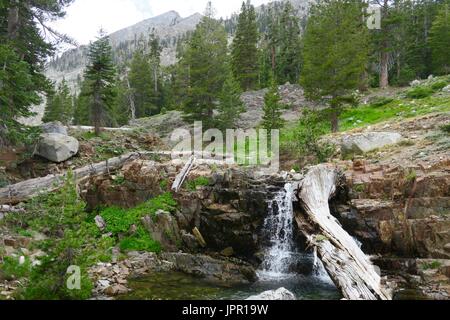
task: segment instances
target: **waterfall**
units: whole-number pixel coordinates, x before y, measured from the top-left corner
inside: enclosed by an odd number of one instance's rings
[[[264,259],[258,274],[261,280],[283,279],[291,276],[289,271],[292,261],[295,249],[293,240],[294,230],[293,200],[294,194],[293,186],[288,183],[283,190],[278,193],[273,201],[269,202],[268,213],[269,213],[264,223],[264,229],[270,240],[270,244],[265,253]]]

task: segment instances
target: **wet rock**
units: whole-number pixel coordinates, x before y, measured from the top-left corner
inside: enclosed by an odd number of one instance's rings
[[[37,146],[37,150],[36,154],[53,162],[59,163],[67,160],[74,156],[78,153],[79,148],[79,144],[78,140],[72,137],[58,133],[49,133],[47,134],[42,134]]]
[[[257,279],[255,270],[252,266],[238,259],[218,259],[204,255],[194,255],[183,253],[162,253],[161,258],[174,264],[176,270],[204,278],[209,281],[229,285],[235,285],[252,283]]]
[[[255,296],[252,296],[245,300],[262,301],[280,301],[297,300],[296,296],[291,292],[284,288],[279,288],[281,289],[271,291],[267,291]]]
[[[123,285],[118,284],[118,285],[111,286],[106,289],[105,288],[105,293],[110,296],[117,296],[123,294],[128,293],[129,289]]]
[[[341,151],[344,158],[354,155],[360,155],[390,145],[396,144],[402,141],[402,137],[399,133],[391,132],[370,132],[366,133],[343,136],[341,144]]]

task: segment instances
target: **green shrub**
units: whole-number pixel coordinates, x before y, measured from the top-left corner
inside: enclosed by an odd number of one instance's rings
[[[323,120],[323,116],[317,112],[308,110],[305,110],[303,115],[293,132],[292,137],[290,137],[289,141],[285,142],[282,148],[289,151],[290,153],[294,153],[296,156],[305,157],[313,156],[319,163],[328,161],[335,151],[334,145],[321,141],[321,137],[329,131],[328,124],[324,125]]]
[[[18,257],[14,257],[6,256],[3,261],[3,264],[0,265],[0,269],[3,277],[8,280],[17,279],[28,277],[31,271],[31,263],[29,258],[25,258],[25,262],[21,265]]]
[[[450,124],[446,124],[446,125],[441,126],[441,130],[445,133],[450,134]]]
[[[412,89],[407,92],[406,96],[411,99],[423,99],[428,97],[432,95],[433,94],[433,90],[431,88],[421,87],[420,86]]]
[[[445,87],[449,84],[448,83],[444,81],[438,81],[431,85],[431,89],[436,92],[440,91]]]

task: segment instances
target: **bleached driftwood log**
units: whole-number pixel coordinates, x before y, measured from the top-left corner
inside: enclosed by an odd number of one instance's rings
[[[172,186],[172,190],[175,190],[173,191],[178,192],[192,168],[193,167],[196,160],[195,156],[194,155],[190,157],[190,158],[182,170],[177,176]]]
[[[29,199],[43,192],[50,192],[59,188],[64,182],[67,172],[54,175],[49,175],[45,177],[37,178],[25,181],[12,185],[0,189],[0,205],[5,204],[13,205]],[[90,165],[77,169],[73,171],[74,179],[79,181],[90,176],[94,176],[104,174],[121,168],[125,163],[139,158],[144,153],[139,153],[131,153],[104,161],[100,163]]]
[[[334,282],[341,291],[346,299],[353,300],[390,300],[390,296],[381,284],[381,278],[368,258],[362,251],[354,240],[341,226],[335,217],[331,215],[329,207],[329,199],[336,193],[336,186],[339,180],[339,173],[336,168],[325,165],[319,165],[310,170],[303,181],[299,186],[298,197],[303,207],[306,212],[296,214],[296,219],[301,231],[308,238],[310,245],[314,246],[328,273]]]

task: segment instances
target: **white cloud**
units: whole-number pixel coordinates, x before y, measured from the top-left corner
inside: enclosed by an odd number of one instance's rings
[[[129,26],[151,17],[173,10],[177,11],[181,16],[185,17],[198,12],[202,13],[206,6],[207,0],[77,0],[68,8],[66,17],[62,20],[57,21],[53,23],[53,27],[57,30],[70,36],[76,40],[81,44],[86,44],[95,39],[98,31],[101,27],[110,33]],[[217,13],[217,17],[225,17],[239,11],[243,0],[214,0],[212,1]],[[252,0],[253,5],[257,5],[270,2],[269,0]]]

